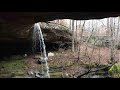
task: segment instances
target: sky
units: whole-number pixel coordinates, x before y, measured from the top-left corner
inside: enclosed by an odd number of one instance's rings
[[[92,24],[93,22],[93,27],[96,28],[97,27],[98,28],[102,26],[108,27],[107,26],[107,18],[103,18],[105,19],[95,19],[89,20],[85,20],[85,27],[87,29],[92,30]],[[118,17],[109,17],[115,19],[115,25],[117,25],[118,21]],[[70,19],[65,19],[65,20],[69,27]],[[81,25],[83,25],[84,21],[84,20],[81,20]],[[78,22],[79,24],[79,19]],[[76,27],[76,22],[75,25]]]

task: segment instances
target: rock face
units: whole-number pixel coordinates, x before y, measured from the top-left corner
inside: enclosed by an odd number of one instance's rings
[[[12,54],[17,54],[17,53],[21,54],[25,54],[25,52],[28,52],[31,48],[31,44],[30,46],[31,42],[31,28],[30,30],[31,25],[17,24],[0,24],[0,49],[1,53],[0,51],[0,56],[4,56]]]
[[[32,24],[36,22],[48,21],[58,19],[65,19],[67,18],[80,20],[89,19],[97,19],[101,18],[112,17],[119,16],[120,14],[120,12],[0,12],[0,23],[21,23],[28,24]]]
[[[31,34],[32,28],[30,28],[35,22],[55,20],[56,19],[66,19],[66,18],[79,20],[90,19],[98,19],[107,17],[111,17],[113,16],[115,17],[120,15],[120,13],[118,12],[0,12],[0,52],[1,50],[0,55],[1,56],[11,53],[14,54],[22,52],[21,53],[29,52],[27,51],[31,50]],[[69,42],[71,41],[69,37],[72,36],[65,31],[60,31],[60,34],[58,34],[59,30],[58,31],[54,29],[47,29],[43,31],[49,32],[50,30],[50,32],[48,35],[44,34],[44,36],[47,35],[46,36],[45,41],[46,44],[49,49],[52,47],[58,48],[60,46],[58,45],[62,45],[60,47],[66,46],[64,47],[69,47]],[[68,34],[67,35],[65,38],[64,34]],[[55,30],[56,32],[56,33],[54,32]],[[59,41],[60,43],[57,42]],[[57,35],[57,39],[56,37]],[[66,43],[63,43],[64,42]]]
[[[71,41],[72,39],[71,38],[71,34],[69,32],[65,31],[52,29],[53,30],[47,29],[43,29],[43,33],[45,34],[44,39],[45,37],[46,49],[47,47],[50,51],[50,49],[54,50],[52,49],[57,50],[59,48],[67,47],[66,48],[70,45],[71,45]]]
[[[58,50],[60,48],[64,48],[65,49],[71,47],[72,37],[72,35],[68,28],[69,27],[61,26],[63,25],[59,25],[52,23],[41,23],[41,26],[43,34],[45,41],[46,47],[48,51],[51,50],[49,51],[54,50]]]
[[[0,55],[3,56],[9,54],[15,54],[19,53],[24,54],[30,52],[32,49],[32,39],[33,25],[31,24],[26,25],[22,24],[0,24],[0,52],[1,50]],[[42,29],[43,34],[44,36],[46,47],[47,48],[51,49],[53,47],[58,48],[59,45],[64,43],[71,42],[71,36],[72,34],[67,30],[63,30],[48,28],[41,27]]]

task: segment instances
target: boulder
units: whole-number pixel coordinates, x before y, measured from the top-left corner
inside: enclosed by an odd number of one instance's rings
[[[54,53],[50,52],[48,53],[48,57],[50,57],[54,56]]]

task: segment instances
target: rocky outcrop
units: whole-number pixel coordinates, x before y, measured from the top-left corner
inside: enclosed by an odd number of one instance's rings
[[[71,35],[72,34],[65,30],[61,30],[51,29],[53,30],[47,29],[42,29],[44,35],[46,46],[48,50],[58,50],[60,48],[69,48],[67,47],[71,46],[71,41],[72,43],[71,39],[72,41]]]
[[[32,39],[33,25],[31,24],[26,25],[22,24],[0,24],[0,52],[1,50],[0,55],[3,56],[3,54],[11,53],[14,54],[20,53],[23,54],[31,51],[32,49]],[[57,28],[50,28],[51,25],[49,23],[49,25],[46,29],[47,23],[45,27],[45,25],[41,25],[42,31],[44,36],[45,42],[47,48],[52,49],[54,46],[55,48],[55,49],[59,47],[59,45],[64,43],[71,42],[71,34],[67,29],[63,28],[58,29],[60,28],[59,27]],[[57,26],[56,24],[55,26]]]
[[[57,19],[74,19],[78,20],[91,19],[99,19],[109,17],[115,17],[120,15],[120,12],[0,12],[0,52],[1,50],[0,54],[2,57],[5,51],[5,55],[10,52],[11,53],[15,53],[24,51],[28,51],[31,50],[31,42],[32,28],[33,30],[32,24],[35,24],[33,23],[42,21],[41,22],[45,21],[45,22]],[[56,44],[56,41],[63,42],[70,42],[70,34],[67,33],[69,32],[63,31],[64,30],[53,28],[55,29],[50,29],[44,28],[43,30],[47,47],[50,46],[49,48],[53,47],[58,47],[58,44],[53,45],[53,44],[49,42],[55,42]],[[50,34],[45,34],[48,33]],[[57,35],[57,39],[56,37]],[[67,44],[66,46],[68,46]]]

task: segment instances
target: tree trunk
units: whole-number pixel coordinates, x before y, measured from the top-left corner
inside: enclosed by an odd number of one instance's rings
[[[73,33],[72,38],[72,52],[74,52],[74,46],[75,48],[74,43],[74,35],[75,37],[74,32],[74,20],[72,20],[72,35]]]
[[[78,44],[78,60],[80,60],[80,52],[81,50],[80,49],[82,42],[83,31],[84,31],[85,22],[84,20],[81,30],[79,38],[80,37]]]
[[[76,22],[76,41],[75,39],[76,43],[76,53],[78,51],[77,46],[78,48],[78,32],[77,23],[77,19]]]
[[[114,63],[115,59],[114,56],[115,58],[115,44],[114,37],[115,39],[114,35],[114,31],[113,18],[110,19],[110,24],[111,36],[111,54],[110,59],[111,63]]]

